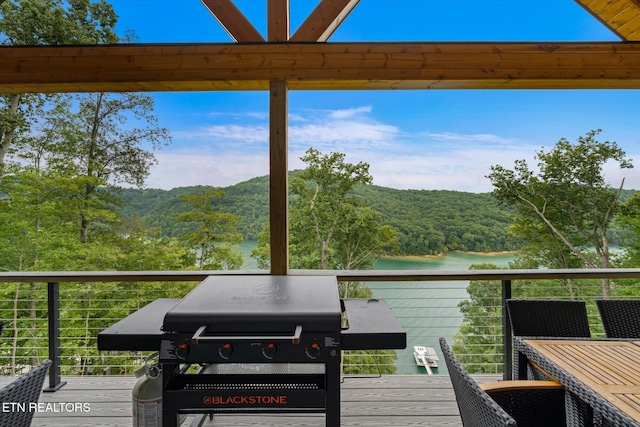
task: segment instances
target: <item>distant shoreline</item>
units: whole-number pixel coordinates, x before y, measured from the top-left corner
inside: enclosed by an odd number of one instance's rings
[[[380,257],[386,259],[412,260],[435,259],[445,257],[449,253],[456,253],[472,255],[485,256],[498,256],[503,255],[516,254],[518,251],[507,251],[485,252],[459,251],[451,251],[447,253],[441,253],[434,255],[399,255],[397,256],[393,255],[389,255]]]

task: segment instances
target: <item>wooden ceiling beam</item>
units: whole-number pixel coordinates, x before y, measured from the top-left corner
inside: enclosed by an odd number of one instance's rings
[[[269,81],[285,81],[291,90],[422,89],[485,89],[512,88],[516,89],[573,88],[593,89],[606,88],[640,89],[640,43],[300,43],[260,43],[256,44],[196,44],[80,46],[0,46],[0,93],[49,92],[269,90]]]
[[[289,0],[268,0],[267,19],[268,35],[267,40],[271,42],[286,42],[289,38],[290,25],[289,18]]]
[[[221,26],[225,29],[232,39],[237,42],[265,42],[264,38],[244,15],[236,6],[232,0],[200,0],[203,4],[219,22]]]
[[[640,41],[640,0],[573,0],[624,41]]]
[[[289,41],[298,42],[326,42],[329,38],[346,18],[359,2],[359,0],[322,0],[318,5],[296,31]]]

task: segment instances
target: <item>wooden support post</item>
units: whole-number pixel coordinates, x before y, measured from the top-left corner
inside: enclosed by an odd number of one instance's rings
[[[270,86],[270,213],[270,255],[271,275],[286,275],[288,271],[288,143],[288,90],[287,83],[283,81],[271,81]]]

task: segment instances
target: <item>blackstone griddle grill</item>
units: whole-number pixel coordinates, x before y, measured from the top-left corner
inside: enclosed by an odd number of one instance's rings
[[[336,277],[326,276],[209,276],[182,300],[166,299],[157,300],[99,334],[98,347],[102,350],[158,350],[163,372],[163,427],[175,427],[180,413],[241,413],[324,412],[327,426],[340,426],[340,382],[342,350],[397,349],[406,348],[406,334],[384,301],[376,299],[339,299]],[[198,374],[188,373],[184,367],[195,364],[203,367]]]

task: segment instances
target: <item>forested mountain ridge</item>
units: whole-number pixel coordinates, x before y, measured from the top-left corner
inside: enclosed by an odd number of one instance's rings
[[[372,207],[383,214],[383,223],[393,226],[399,232],[402,254],[436,254],[449,250],[454,250],[484,252],[514,250],[518,249],[518,245],[508,237],[507,230],[510,222],[508,209],[501,207],[490,193],[473,193],[444,190],[403,190],[374,186],[360,186],[356,192]]]
[[[444,190],[402,190],[372,185],[359,185],[354,192],[364,203],[381,212],[384,223],[397,229],[400,240],[400,253],[406,255],[421,255],[434,254],[454,250],[483,252],[517,250],[520,246],[508,236],[509,210],[499,205],[490,193],[472,193]],[[149,189],[123,189],[115,190],[125,203],[120,212],[126,217],[136,217],[152,227],[158,228],[162,235],[173,237],[182,236],[187,230],[187,225],[171,219],[190,208],[181,199],[183,195],[202,193],[206,186],[177,187],[171,190]],[[237,228],[246,240],[255,240],[268,220],[269,206],[269,180],[267,175],[222,188],[225,196],[216,202],[220,211],[231,213],[240,217]],[[636,191],[626,190],[624,199]]]

